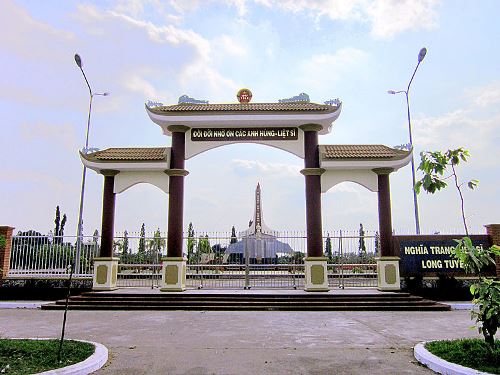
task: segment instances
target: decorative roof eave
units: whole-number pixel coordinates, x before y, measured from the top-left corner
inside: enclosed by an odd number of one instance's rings
[[[104,170],[114,170],[122,172],[151,172],[160,171],[162,172],[170,168],[170,148],[165,148],[165,158],[160,160],[129,159],[127,160],[101,160],[95,157],[96,153],[85,154],[80,151],[80,157],[83,164],[88,168],[100,173]],[[147,148],[137,148],[134,150],[147,150]]]
[[[357,169],[372,170],[378,168],[390,168],[395,171],[410,163],[413,156],[412,150],[410,150],[398,157],[376,158],[377,157],[355,158],[345,158],[327,159],[322,155],[320,158],[320,167],[329,170],[350,170]]]
[[[320,145],[320,167],[325,171],[321,176],[321,192],[325,193],[335,186],[343,182],[354,182],[374,192],[378,192],[378,184],[377,169],[385,169],[388,171],[395,171],[408,164],[411,160],[413,156],[412,150],[408,151],[395,149],[380,145]]]
[[[328,134],[331,130],[333,122],[339,117],[342,107],[342,103],[338,106],[332,106],[324,105],[325,110],[310,110],[300,109],[287,111],[277,110],[269,110],[263,111],[259,110],[219,111],[182,111],[168,112],[162,111],[157,108],[150,108],[146,106],[146,110],[152,121],[161,126],[164,134],[169,136],[172,134],[167,128],[172,125],[184,125],[189,127],[204,128],[212,127],[217,128],[230,126],[236,123],[241,127],[249,126],[262,127],[297,127],[306,124],[312,123],[321,125],[322,129],[318,134],[323,135]],[[201,106],[211,106],[208,104]]]

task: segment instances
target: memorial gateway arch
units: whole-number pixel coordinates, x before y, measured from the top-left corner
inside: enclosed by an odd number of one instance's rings
[[[304,168],[299,172],[304,176],[305,188],[307,243],[307,253],[305,259],[305,291],[328,291],[327,258],[323,256],[321,195],[339,183],[346,181],[358,183],[378,195],[379,230],[380,236],[380,256],[377,260],[378,279],[377,284],[380,290],[400,290],[399,258],[392,248],[392,227],[389,177],[391,173],[408,164],[412,157],[412,150],[400,150],[381,145],[319,145],[319,136],[329,134],[342,109],[342,104],[338,99],[319,104],[309,102],[306,94],[276,103],[251,103],[251,90],[241,89],[237,96],[240,103],[224,104],[210,104],[183,96],[178,104],[170,105],[148,102],[145,109],[151,120],[161,128],[164,135],[172,138],[172,147],[138,148],[110,148],[88,154],[80,153],[81,159],[85,166],[104,176],[101,252],[94,262],[93,290],[116,290],[118,266],[118,258],[113,258],[113,246],[115,203],[115,196],[138,183],[151,183],[169,195],[167,254],[162,260],[161,292],[183,292],[186,287],[186,259],[183,255],[183,218],[185,177],[190,173],[185,169],[185,160],[195,157],[202,158],[204,151],[229,144],[242,143],[256,143],[278,148],[290,152],[304,160]]]

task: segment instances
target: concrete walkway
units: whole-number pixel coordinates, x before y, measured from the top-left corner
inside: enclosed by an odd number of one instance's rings
[[[230,312],[142,311],[68,311],[67,338],[77,338],[103,343],[110,351],[110,361],[98,374],[330,374],[429,374],[433,372],[416,363],[412,353],[413,346],[419,341],[465,337],[478,337],[476,331],[467,329],[471,324],[470,311],[431,312]],[[57,337],[60,333],[63,312],[20,309],[2,309],[0,313],[0,337]]]

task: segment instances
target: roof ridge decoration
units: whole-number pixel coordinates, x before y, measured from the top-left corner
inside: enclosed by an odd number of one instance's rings
[[[209,101],[207,100],[199,100],[184,94],[185,95],[180,96],[178,100],[178,104],[209,104]]]
[[[339,106],[342,104],[342,101],[338,98],[334,99],[332,99],[324,102],[324,104],[338,107]]]
[[[279,103],[308,103],[310,102],[310,98],[309,95],[303,92],[299,94],[299,95],[288,98],[278,100]]]
[[[163,107],[164,105],[164,104],[158,101],[150,100],[148,100],[145,104],[147,108],[151,109],[159,107]]]
[[[404,143],[406,144],[402,144],[394,146],[393,147],[394,149],[403,150],[408,150],[408,151],[412,149],[412,144],[410,143]]]

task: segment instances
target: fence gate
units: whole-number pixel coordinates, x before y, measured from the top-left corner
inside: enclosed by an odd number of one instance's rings
[[[195,236],[184,236],[183,251],[188,260],[186,283],[187,288],[212,289],[254,289],[261,288],[304,289],[304,262],[306,243],[305,233],[296,231],[272,235],[273,239],[264,235],[253,240],[249,240],[226,233],[213,232]],[[68,266],[76,260],[76,237],[30,234],[13,236],[8,279],[63,279],[69,277]],[[357,231],[336,231],[324,234],[325,254],[328,258],[328,278],[330,288],[363,287],[376,287],[377,277],[374,256],[377,241],[376,234],[365,234],[361,237]],[[157,232],[148,234],[132,233],[115,236],[114,256],[120,257],[117,287],[138,287],[154,289],[161,286],[161,258],[166,255],[166,237]],[[82,250],[80,256],[80,273],[75,277],[91,279],[93,274],[93,258],[99,254],[100,238],[96,236],[82,238]],[[360,255],[360,243],[365,243],[366,247]]]

